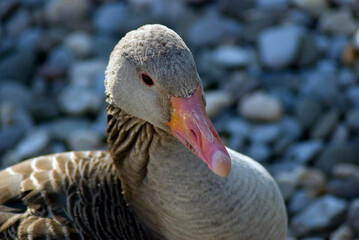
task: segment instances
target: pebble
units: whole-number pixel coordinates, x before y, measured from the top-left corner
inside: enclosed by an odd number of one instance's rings
[[[91,37],[88,33],[84,32],[75,32],[73,33],[68,35],[66,39],[63,41],[65,41],[65,45],[73,52],[76,57],[81,58],[85,58],[90,56],[93,52],[94,45],[93,41]]]
[[[359,107],[355,107],[354,109],[349,110],[346,116],[346,122],[349,128],[355,131],[359,131]]]
[[[93,130],[83,128],[74,131],[69,134],[66,140],[71,150],[79,151],[80,150],[92,150],[99,149],[101,145],[102,141],[102,136]]]
[[[298,26],[278,26],[280,27],[270,28],[265,30],[260,34],[258,39],[259,51],[260,58],[263,64],[267,67],[273,69],[280,69],[288,66],[294,62],[300,49],[300,45],[302,40],[305,35],[304,29]]]
[[[347,207],[347,203],[343,200],[330,195],[326,195],[316,200],[312,204],[296,215],[293,218],[291,225],[292,229],[295,233],[298,236],[325,229],[334,225],[342,218],[345,213]]]
[[[335,178],[345,178],[343,179],[352,178],[359,178],[359,166],[356,165],[351,163],[339,163],[334,166],[332,170],[332,173]]]
[[[96,113],[100,110],[103,105],[104,101],[104,94],[100,94],[94,90],[86,88],[75,86],[70,85],[64,89],[59,95],[58,99],[58,103],[61,110],[70,115],[79,116],[85,114],[92,113]]]
[[[78,129],[85,129],[90,127],[90,123],[88,119],[76,118],[59,118],[47,124],[48,129],[52,139],[61,141],[65,141],[66,138],[73,132]]]
[[[242,48],[236,46],[228,45],[221,45],[221,46],[215,49],[212,54],[212,62],[217,65],[223,67],[229,68],[244,67],[250,65],[254,60],[255,55],[254,54],[253,50]]]
[[[261,143],[268,143],[268,144],[272,143],[277,140],[281,133],[281,130],[280,125],[276,124],[266,124],[262,125],[259,125],[255,127],[251,130],[250,137],[250,138],[252,142]]]
[[[264,143],[252,143],[247,149],[245,153],[249,156],[255,160],[259,162],[265,162],[269,159],[271,155],[271,151],[269,147]]]
[[[287,152],[285,156],[290,159],[295,161],[301,164],[306,164],[310,161],[312,160],[318,155],[325,145],[323,141],[321,140],[310,140],[306,141],[303,141],[295,144],[290,147]]]
[[[350,225],[352,229],[355,230],[356,234],[358,234],[359,232],[359,197],[351,202],[349,207],[347,220],[349,227]]]
[[[31,23],[32,21],[30,13],[26,10],[25,9],[21,9],[18,11],[8,20],[6,26],[5,24],[5,29],[8,35],[12,37],[16,37],[20,35]]]
[[[103,59],[93,59],[77,62],[76,62],[72,66],[70,70],[70,76],[69,76],[72,86],[77,87],[86,88],[90,88],[96,90],[98,94],[104,95],[103,87],[104,85],[104,78],[98,79],[98,74],[104,74],[107,64]]]
[[[206,110],[209,117],[212,118],[217,116],[223,111],[229,107],[233,104],[234,100],[230,93],[227,92],[222,90],[220,90],[216,91],[206,92],[205,96],[206,98]]]
[[[311,34],[307,34],[303,37],[301,49],[295,62],[298,67],[307,67],[312,65],[316,62],[319,57],[320,50],[319,49],[314,38]]]
[[[327,11],[328,11],[328,2],[325,0],[292,0],[293,4],[297,6],[307,12],[317,17],[318,16],[319,16]]]
[[[318,118],[322,115],[323,111],[322,105],[317,101],[311,98],[304,98],[298,101],[297,102],[295,108],[295,113],[298,119],[304,127],[308,128],[312,126]]]
[[[353,34],[354,32],[358,27],[358,23],[351,14],[350,11],[340,10],[337,11],[333,10],[334,11],[329,11],[322,15],[319,22],[319,29],[326,33],[340,35],[348,36]]]
[[[127,7],[124,3],[120,2],[107,2],[97,9],[93,20],[95,26],[99,32],[107,33],[110,34],[114,34],[125,33],[125,25],[126,19],[128,16],[127,11]]]
[[[312,130],[311,131],[311,137],[315,139],[328,137],[334,130],[336,126],[338,123],[340,115],[339,111],[336,109],[332,109],[322,115],[316,122]]]
[[[353,232],[349,226],[343,225],[333,232],[330,237],[330,240],[352,240],[353,238]]]
[[[11,104],[15,107],[25,108],[26,109],[30,108],[33,95],[30,90],[24,85],[18,82],[9,80],[5,80],[0,82],[0,103],[4,103]]]
[[[217,45],[217,44],[230,39],[236,40],[242,33],[241,29],[241,25],[236,21],[232,20],[228,18],[224,18],[217,14],[209,12],[194,22],[192,24],[188,31],[188,35],[187,36],[189,44],[196,48],[201,47]],[[214,32],[213,29],[217,29]]]
[[[74,54],[70,48],[66,46],[62,45],[60,45],[53,49],[53,50],[49,55],[47,63],[50,65],[55,67],[56,68],[66,71],[73,65],[74,61]]]
[[[359,177],[355,177],[357,178],[341,179],[335,179],[331,180],[328,184],[328,193],[329,193],[338,197],[346,199],[353,199],[359,197]]]
[[[331,173],[334,166],[339,163],[347,163],[354,162],[354,156],[353,156],[351,147],[345,143],[334,143],[325,147],[320,155],[316,160],[314,166],[324,171],[325,173],[329,174]]]
[[[326,192],[327,184],[326,177],[324,173],[321,170],[313,168],[305,168],[299,173],[298,178],[298,185],[308,190],[309,194],[313,196],[318,196]]]
[[[239,113],[244,117],[251,120],[258,121],[263,121],[272,122],[277,121],[281,118],[283,110],[281,103],[277,99],[270,95],[264,92],[255,92],[250,94],[249,94],[243,98],[239,105]]]
[[[26,137],[21,140],[16,147],[15,150],[18,156],[22,159],[24,159],[34,157],[42,154],[42,152],[48,145],[50,141],[50,135],[48,131],[44,129],[38,129],[33,131],[29,132]]]
[[[291,214],[295,214],[300,211],[304,209],[310,205],[315,198],[316,197],[312,195],[305,189],[300,189],[302,190],[297,190],[293,195],[288,206],[288,209]]]

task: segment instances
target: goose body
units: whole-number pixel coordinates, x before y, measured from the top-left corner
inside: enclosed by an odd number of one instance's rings
[[[286,236],[287,220],[283,199],[275,182],[268,172],[258,163],[243,155],[224,147],[205,113],[202,89],[191,53],[178,35],[162,25],[146,25],[136,30],[128,33],[118,44],[112,53],[106,72],[105,86],[108,105],[107,112],[108,125],[107,129],[109,152],[92,151],[88,152],[70,152],[41,157],[26,161],[0,172],[0,239],[5,238],[33,239],[38,236],[53,239],[112,239],[221,240],[284,240]]]

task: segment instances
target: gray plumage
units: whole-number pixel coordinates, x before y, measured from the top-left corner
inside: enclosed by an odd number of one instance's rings
[[[232,171],[226,179],[215,175],[203,162],[172,135],[168,123],[171,117],[171,96],[189,98],[201,86],[192,55],[182,40],[175,32],[161,25],[146,25],[136,30],[128,33],[117,45],[111,55],[107,69],[105,82],[108,105],[107,128],[109,152],[92,151],[86,152],[73,152],[51,155],[32,159],[0,172],[0,238],[32,239],[36,237],[47,239],[114,239],[221,240],[284,240],[286,235],[287,221],[284,203],[278,188],[273,179],[262,166],[249,158],[227,148],[232,161]],[[152,77],[155,84],[152,88],[147,86],[140,80],[143,72]]]

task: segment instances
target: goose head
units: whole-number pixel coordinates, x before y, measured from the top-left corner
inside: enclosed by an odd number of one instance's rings
[[[107,102],[133,116],[148,122],[161,129],[171,134],[207,164],[210,169],[217,175],[224,177],[230,173],[231,165],[231,160],[227,151],[207,115],[205,109],[205,102],[201,82],[191,52],[181,38],[173,31],[163,25],[145,25],[136,30],[129,32],[119,41],[111,55],[107,69],[105,82]]]

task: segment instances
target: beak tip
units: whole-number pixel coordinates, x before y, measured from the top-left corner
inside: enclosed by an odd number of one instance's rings
[[[212,155],[212,171],[217,175],[221,177],[227,177],[229,174],[231,170],[231,160],[228,154],[218,150]]]

